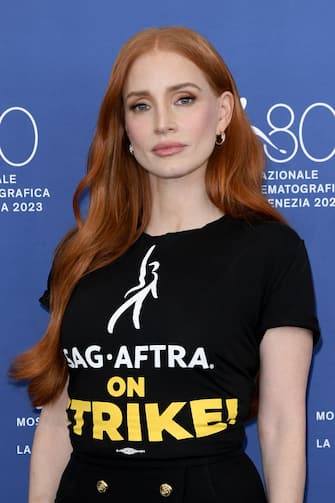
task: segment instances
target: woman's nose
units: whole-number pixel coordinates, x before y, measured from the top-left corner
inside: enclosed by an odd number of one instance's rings
[[[157,108],[155,119],[155,125],[154,129],[157,134],[165,134],[170,131],[174,131],[176,129],[176,125],[174,116],[173,112],[170,107],[165,105]]]

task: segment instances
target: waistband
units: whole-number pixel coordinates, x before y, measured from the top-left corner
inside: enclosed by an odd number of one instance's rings
[[[234,458],[246,455],[243,449],[236,450],[216,455],[204,456],[196,456],[172,458],[163,459],[123,457],[114,457],[110,458],[104,457],[94,456],[85,453],[73,452],[70,457],[77,462],[90,465],[114,468],[118,468],[137,469],[141,468],[146,469],[167,467],[165,468],[198,466],[221,462],[228,462]]]

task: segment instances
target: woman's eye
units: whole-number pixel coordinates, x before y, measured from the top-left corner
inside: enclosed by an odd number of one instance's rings
[[[137,103],[135,104],[130,106],[130,109],[136,112],[137,111],[145,111],[149,109],[151,107],[147,104],[143,103]]]
[[[192,96],[186,96],[182,97],[177,100],[177,104],[186,105],[190,104],[196,99]]]

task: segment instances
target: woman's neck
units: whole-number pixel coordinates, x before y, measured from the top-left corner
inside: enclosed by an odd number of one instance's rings
[[[212,203],[209,198],[205,188],[205,183],[192,183],[192,181],[180,178],[180,179],[151,180],[152,202],[152,208],[151,217],[145,232],[151,235],[160,235],[169,232],[174,232],[192,229],[201,227],[221,217],[224,213]]]

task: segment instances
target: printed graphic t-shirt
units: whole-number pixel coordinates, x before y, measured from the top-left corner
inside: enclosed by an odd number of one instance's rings
[[[69,368],[69,405],[70,435],[74,450],[80,453],[111,458],[126,457],[153,459],[216,455],[241,449],[244,437],[244,422],[247,417],[259,366],[259,345],[266,330],[273,327],[294,326],[310,329],[317,340],[319,331],[315,313],[313,289],[309,264],[303,242],[290,227],[274,222],[260,222],[251,224],[225,216],[199,229],[171,233],[155,237],[145,234],[118,260],[83,277],[78,283],[66,308],[61,329],[61,343]]]

